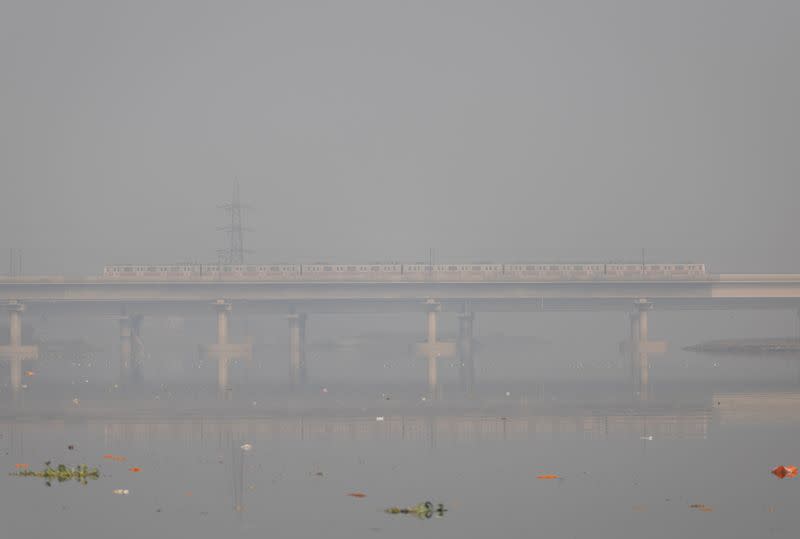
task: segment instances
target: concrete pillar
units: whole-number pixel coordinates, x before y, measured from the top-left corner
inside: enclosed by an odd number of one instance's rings
[[[306,314],[292,314],[287,317],[289,322],[290,338],[290,379],[292,384],[297,386],[305,384],[307,376],[305,352]]]
[[[227,303],[223,300],[219,300],[214,304],[217,312],[217,344],[223,345],[224,344],[228,344],[229,332],[229,320],[232,307],[230,303]]]
[[[636,338],[636,340],[632,347],[632,360],[635,371],[635,384],[640,400],[647,400],[649,397],[649,383],[648,328],[648,312],[652,307],[652,303],[640,298],[635,304],[636,310],[631,319],[635,321],[635,328],[632,323],[632,331]]]
[[[795,338],[799,340],[800,340],[800,310],[799,308],[796,312],[796,316],[795,333]]]
[[[431,398],[436,398],[439,392],[438,381],[437,358],[439,354],[436,346],[437,340],[437,314],[441,309],[441,305],[434,300],[430,299],[426,302],[427,312],[427,327],[428,333],[427,337],[428,351],[427,357],[428,365],[427,375],[428,387],[428,391]]]
[[[629,314],[630,327],[630,331],[627,349],[630,369],[630,379],[632,384],[638,385],[638,349],[639,327],[639,315],[637,311]]]
[[[460,381],[463,390],[471,393],[474,389],[474,368],[473,345],[474,314],[470,312],[464,312],[458,315],[459,323],[458,352]]]
[[[132,339],[131,318],[124,314],[120,319],[120,377],[124,384],[129,379],[131,370],[132,350]]]
[[[639,328],[638,335],[638,340],[641,342],[648,342],[648,313],[646,309],[640,307],[639,314],[639,320],[638,324]]]
[[[433,343],[437,342],[437,314],[436,310],[432,309],[427,312],[427,321],[428,335],[427,339],[429,343]]]
[[[214,303],[214,307],[217,312],[217,345],[228,345],[229,333],[230,314],[232,310],[232,305],[224,300],[218,300]],[[222,353],[217,357],[218,363],[218,388],[221,394],[225,394],[230,390],[229,375],[229,365],[230,357]]]
[[[131,356],[130,365],[131,379],[137,383],[141,382],[143,378],[142,367],[143,350],[142,333],[143,315],[135,315],[130,318],[131,322]]]
[[[24,310],[24,304],[17,302],[12,302],[8,304],[9,320],[9,345],[12,350],[22,345],[22,313]],[[17,358],[12,357],[9,361],[11,387],[14,392],[18,392],[21,388],[22,384],[22,360]]]
[[[22,345],[22,313],[24,309],[23,303],[13,302],[8,304],[9,320],[9,345],[13,347],[17,347]]]

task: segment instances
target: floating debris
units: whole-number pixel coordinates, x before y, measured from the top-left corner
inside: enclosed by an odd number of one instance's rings
[[[129,468],[129,471],[132,472],[136,473],[141,472],[141,468],[139,467],[133,467]]]
[[[356,498],[365,498],[366,496],[366,494],[362,492],[352,492],[347,494],[347,496],[353,497]]]
[[[540,480],[548,480],[561,479],[561,476],[554,474],[544,474],[540,475],[537,475],[536,478]]]
[[[770,471],[772,474],[781,479],[786,478],[796,478],[798,475],[798,470],[796,466],[779,466]]]
[[[125,495],[129,494],[129,490],[127,489],[115,489],[114,491],[113,489],[113,494],[121,495]],[[160,508],[156,511],[160,512]]]
[[[123,462],[127,460],[127,458],[123,456],[110,454],[105,454],[107,455],[103,455],[103,458],[107,460],[111,460],[117,462]]]
[[[426,518],[431,518],[435,515],[442,518],[447,510],[442,503],[437,504],[435,510],[433,502],[427,501],[406,508],[396,507],[390,507],[384,510],[387,514],[407,514],[415,516],[421,519]]]
[[[244,451],[248,451],[252,450],[253,446],[251,444],[247,443],[244,444],[239,447]]]
[[[33,371],[28,370],[30,371],[25,371],[25,376],[30,377],[36,376],[34,375],[37,374]]]
[[[50,481],[55,480],[62,482],[70,480],[76,480],[86,485],[88,479],[99,479],[99,470],[96,468],[90,468],[86,465],[80,465],[73,468],[60,463],[56,468],[51,467],[50,461],[45,463],[45,469],[40,471],[31,471],[27,467],[18,472],[10,474],[22,477],[34,477],[46,479],[49,487]]]
[[[73,444],[69,444],[71,445],[68,445],[68,450],[75,450],[75,446]]]
[[[641,436],[640,439],[642,440],[653,441],[654,437],[651,435],[647,436]]]
[[[384,416],[377,416],[376,419],[377,422],[383,422],[384,420]]]
[[[16,465],[15,463],[15,468],[20,469],[28,469],[29,467],[30,466],[26,463],[17,463]]]
[[[691,504],[689,507],[693,509],[696,509],[702,512],[712,512],[713,508],[710,507],[703,504]]]

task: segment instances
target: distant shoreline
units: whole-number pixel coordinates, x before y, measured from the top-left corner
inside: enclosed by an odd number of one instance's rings
[[[709,353],[757,353],[790,354],[800,353],[800,339],[778,338],[768,338],[766,339],[729,339],[706,342],[691,346],[684,347],[683,350],[687,351]]]

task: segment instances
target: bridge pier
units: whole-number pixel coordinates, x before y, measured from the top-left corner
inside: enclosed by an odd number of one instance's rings
[[[16,393],[22,388],[22,362],[26,360],[38,359],[38,346],[23,346],[22,333],[22,314],[25,308],[23,302],[13,300],[8,302],[6,306],[9,316],[9,344],[4,346],[0,346],[0,360],[5,360],[9,362],[10,384],[13,392]]]
[[[289,324],[290,368],[290,381],[293,386],[300,386],[305,385],[307,378],[306,358],[305,353],[306,329],[306,324],[307,316],[304,314],[291,314],[287,317]]]
[[[441,306],[437,303],[429,302],[427,316],[427,331],[428,329],[427,343],[431,349],[431,353],[428,356],[428,386],[429,394],[434,397],[438,395],[438,382],[437,361],[438,353],[434,352],[436,341],[437,343],[437,313],[441,310]]]
[[[799,340],[800,340],[800,309],[797,309],[796,312],[795,334],[795,338]]]
[[[649,397],[649,358],[650,344],[648,338],[648,311],[652,309],[653,304],[644,299],[640,299],[635,304],[635,311],[631,316],[631,361],[634,387],[637,392],[640,399],[646,401]]]
[[[143,379],[142,364],[143,355],[144,350],[143,343],[141,336],[142,335],[143,315],[135,315],[131,317],[131,357],[130,364],[131,378],[134,383],[141,383]]]
[[[474,325],[474,313],[465,311],[458,315],[459,325],[459,332],[457,350],[460,380],[462,389],[468,393],[472,393],[474,389],[475,378],[474,367],[473,333]]]
[[[223,300],[218,300],[214,305],[217,315],[217,344],[222,347],[228,344],[229,333],[230,315],[233,306]],[[230,388],[229,379],[229,365],[230,357],[222,353],[218,358],[218,388],[221,394],[225,394]]]
[[[130,316],[123,314],[119,321],[120,331],[120,379],[124,385],[130,379],[132,356],[133,351],[132,342],[132,324]]]

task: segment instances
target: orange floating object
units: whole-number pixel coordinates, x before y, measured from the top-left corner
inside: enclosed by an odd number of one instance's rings
[[[367,495],[361,492],[351,492],[353,493],[348,493],[347,496],[350,496],[356,498],[365,498],[366,496]]]
[[[795,478],[798,474],[798,470],[796,466],[778,466],[771,471],[772,474],[781,479],[786,478]]]
[[[35,372],[33,371],[25,371],[25,375],[29,377],[35,376]]]
[[[558,479],[562,478],[558,475],[552,474],[542,474],[544,475],[539,475],[538,474],[537,479],[544,480],[549,480]]]
[[[140,472],[141,470],[141,468],[137,467],[133,467],[129,468],[129,471],[136,473]]]
[[[17,463],[16,465],[15,463],[15,468],[20,469],[28,469],[29,467],[30,466],[26,463]]]

